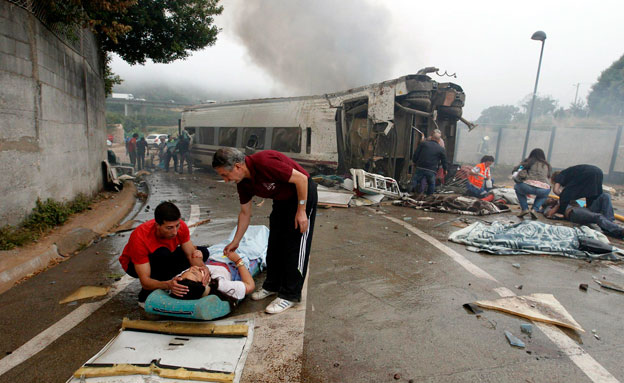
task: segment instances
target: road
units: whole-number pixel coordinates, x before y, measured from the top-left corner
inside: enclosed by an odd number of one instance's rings
[[[591,280],[593,276],[624,284],[624,272],[621,267],[548,256],[496,256],[468,252],[464,247],[447,241],[448,233],[459,228],[449,224],[433,227],[455,216],[393,206],[384,206],[376,208],[319,209],[312,248],[306,307],[302,382],[468,382],[563,382],[624,381],[622,326],[624,294],[602,290]],[[136,280],[125,287],[117,258],[129,235],[124,233],[103,239],[62,263],[16,286],[0,296],[0,351],[5,358],[0,361],[0,382],[64,382],[72,373],[116,335],[123,317],[134,319],[156,319],[140,310],[135,301],[140,287]],[[209,245],[224,239],[235,225],[238,205],[235,187],[218,181],[214,174],[198,172],[194,176],[159,172],[148,178],[150,196],[146,204],[135,209],[137,220],[152,219],[153,208],[161,201],[172,200],[180,207],[184,218],[190,219],[192,205],[195,219],[211,218],[211,222],[197,227],[192,236],[194,244]],[[528,321],[514,316],[487,310],[478,317],[466,311],[461,304],[510,294],[523,295],[533,293],[552,293],[587,333],[560,331],[547,326],[535,327],[531,338],[520,332],[520,324]],[[107,301],[97,300],[59,306],[58,301],[82,285],[114,285],[121,291]],[[253,207],[252,224],[268,224],[271,203]],[[511,348],[504,335],[507,329],[527,343],[526,349]],[[248,312],[262,310],[265,303],[245,301],[238,310]],[[65,318],[78,310],[85,316],[83,320]],[[487,219],[516,220],[512,215],[499,215]],[[18,359],[14,353],[24,360],[13,367],[7,361]],[[580,283],[590,284],[587,293],[578,289]]]

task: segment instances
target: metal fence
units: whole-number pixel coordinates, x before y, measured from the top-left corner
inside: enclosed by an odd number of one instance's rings
[[[540,148],[544,150],[548,160],[555,169],[561,169],[578,164],[592,164],[601,168],[609,182],[624,183],[624,148],[621,143],[623,126],[609,128],[602,126],[559,127],[555,125],[547,126],[532,126],[527,152],[535,148]],[[459,124],[458,129],[454,162],[464,164],[477,164],[483,155],[491,155],[495,157],[497,165],[510,166],[516,166],[522,159],[522,151],[527,128],[481,125],[470,132],[465,125]]]

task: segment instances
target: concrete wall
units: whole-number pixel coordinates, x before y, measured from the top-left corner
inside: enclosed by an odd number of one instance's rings
[[[79,193],[94,194],[102,185],[101,162],[106,156],[105,97],[102,76],[103,71],[94,37],[88,31],[80,31],[78,39],[66,41],[59,38],[29,12],[5,0],[0,0],[0,165],[0,225],[18,223],[31,211],[37,199],[71,200]]]

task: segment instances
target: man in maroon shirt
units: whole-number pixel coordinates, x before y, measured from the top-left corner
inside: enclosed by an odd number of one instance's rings
[[[188,287],[178,283],[177,275],[192,265],[206,268],[204,263],[207,259],[209,254],[206,247],[195,247],[191,241],[188,227],[181,219],[180,210],[172,202],[162,202],[156,208],[154,212],[155,219],[146,222],[138,226],[131,234],[128,242],[119,258],[120,263],[127,274],[140,280],[142,287],[139,297],[139,304],[145,301],[148,295],[155,289],[169,290],[175,295],[182,297],[188,292]],[[206,277],[202,284],[206,285],[210,277]]]
[[[249,225],[251,217],[251,201],[253,196],[273,199],[273,209],[270,216],[270,230],[267,253],[267,276],[262,288],[251,295],[252,299],[259,300],[277,294],[277,298],[266,307],[265,312],[272,314],[279,313],[293,306],[301,300],[301,292],[307,269],[316,211],[317,199],[316,185],[310,178],[309,174],[297,163],[282,153],[272,150],[265,150],[252,155],[246,156],[235,148],[224,148],[217,151],[213,158],[212,165],[216,172],[227,182],[236,182],[241,207],[238,217],[238,225],[233,241],[224,248],[224,254],[236,250]]]

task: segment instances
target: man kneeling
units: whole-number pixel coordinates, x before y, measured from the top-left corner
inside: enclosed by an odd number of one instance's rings
[[[170,202],[163,202],[156,207],[154,214],[154,219],[139,225],[133,232],[119,259],[120,263],[127,274],[140,280],[142,288],[138,298],[141,307],[149,294],[156,289],[170,290],[173,294],[179,297],[185,296],[189,290],[188,286],[179,284],[177,275],[191,266],[196,266],[202,269],[206,269],[205,262],[208,258],[209,253],[206,247],[195,247],[191,241],[188,227],[181,219],[181,215],[177,206]],[[206,284],[209,279],[209,273],[205,271],[202,283]]]
[[[174,298],[183,299],[199,299],[212,293],[231,302],[235,303],[254,291],[255,285],[253,278],[242,259],[234,252],[229,252],[228,257],[236,266],[242,281],[233,281],[232,276],[226,265],[222,263],[208,264],[206,268],[196,266],[192,266],[178,275],[179,280],[178,283],[189,288],[189,292],[182,297],[177,296],[173,293],[169,294]],[[208,283],[203,282],[206,278],[206,274],[208,274]]]

